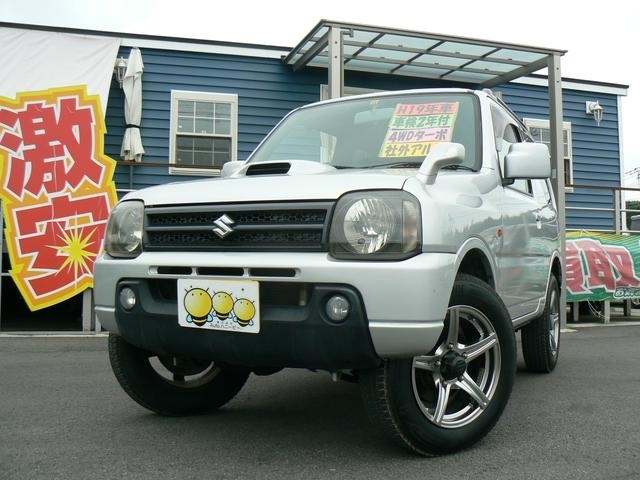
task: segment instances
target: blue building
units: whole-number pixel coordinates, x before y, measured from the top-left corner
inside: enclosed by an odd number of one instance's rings
[[[145,152],[141,165],[120,165],[115,173],[118,189],[135,189],[164,182],[191,178],[195,175],[215,175],[220,164],[229,159],[245,159],[269,130],[290,110],[301,105],[329,97],[326,50],[317,55],[322,59],[299,67],[294,64],[306,45],[316,46],[322,31],[334,23],[323,21],[295,48],[167,38],[131,36],[123,37],[120,55],[126,58],[132,48],[139,48],[144,60],[142,121],[140,126]],[[614,231],[614,190],[598,187],[620,187],[622,178],[620,122],[620,102],[628,87],[623,85],[562,78],[563,153],[566,202],[566,228]],[[431,79],[415,68],[404,75],[356,64],[355,55],[345,54],[343,79],[344,94],[378,90],[451,86],[482,89],[489,75],[478,74],[452,80],[447,75]],[[179,105],[195,101],[229,109],[229,131],[212,137],[225,141],[214,147],[222,149],[206,160],[187,155],[180,145]],[[546,75],[530,74],[510,81],[491,84],[491,89],[499,94],[525,122],[539,141],[550,143],[549,92]],[[104,153],[118,160],[124,127],[124,94],[114,81],[110,94],[106,119],[108,131]],[[417,33],[363,26],[339,25],[361,35],[369,33],[418,41],[424,39]],[[397,57],[387,59],[391,71],[413,52],[405,45],[399,49],[385,51]],[[592,102],[598,102],[605,112],[599,125],[585,107]],[[451,59],[456,65],[471,55],[453,53]],[[355,39],[350,47],[352,52],[364,43]],[[528,50],[525,54],[534,58],[538,52]],[[192,168],[206,162],[209,169]],[[496,49],[494,44],[486,44],[486,50]],[[349,39],[345,39],[345,52],[349,45]],[[389,48],[376,46],[378,52]]]

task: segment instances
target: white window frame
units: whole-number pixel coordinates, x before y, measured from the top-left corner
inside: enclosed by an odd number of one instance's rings
[[[230,135],[212,135],[215,137],[227,137],[231,139],[231,161],[237,160],[238,128],[238,95],[224,93],[171,90],[170,125],[169,160],[171,164],[169,168],[169,174],[219,176],[221,168],[201,168],[177,166],[176,149],[176,139],[178,135],[178,104],[179,100],[212,102],[221,103],[229,103],[231,112],[230,129]],[[211,137],[211,134],[204,134],[202,136]]]
[[[565,186],[573,184],[574,175],[573,174],[572,134],[571,122],[563,122],[563,132],[566,132],[567,140],[566,153],[563,157],[565,169],[565,180],[564,178],[565,191],[573,191],[572,187]],[[549,120],[525,118],[523,120],[527,128],[537,128],[550,130],[550,124]],[[563,144],[563,153],[566,147]]]

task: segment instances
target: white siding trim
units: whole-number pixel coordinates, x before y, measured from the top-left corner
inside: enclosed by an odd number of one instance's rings
[[[604,85],[587,81],[582,82],[567,80],[562,80],[562,90],[568,90],[583,91],[595,93],[611,94],[621,96],[626,96],[628,92],[628,87],[621,85]],[[510,83],[547,87],[548,85],[546,78],[539,78],[526,77],[513,80]]]
[[[217,44],[208,44],[194,43],[179,41],[144,39],[121,37],[121,46],[130,47],[149,48],[163,50],[192,52],[229,55],[279,59],[288,54],[291,49],[277,47],[274,49],[261,48],[257,46],[229,45]]]

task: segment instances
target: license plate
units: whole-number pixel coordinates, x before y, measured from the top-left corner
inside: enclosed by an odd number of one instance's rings
[[[250,333],[260,333],[259,282],[250,280],[208,280],[184,278],[177,281],[178,317],[179,325],[183,327]]]

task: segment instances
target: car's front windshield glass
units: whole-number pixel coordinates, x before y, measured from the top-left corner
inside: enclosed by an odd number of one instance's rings
[[[478,169],[479,135],[476,126],[479,117],[477,97],[470,93],[422,93],[414,93],[351,99],[303,108],[291,114],[270,134],[248,160],[252,162],[259,161],[284,160],[288,161],[305,160],[329,164],[337,168],[378,168],[387,166],[402,167],[419,166],[435,143],[444,142],[456,142],[464,145],[466,154],[463,165],[474,170]]]

